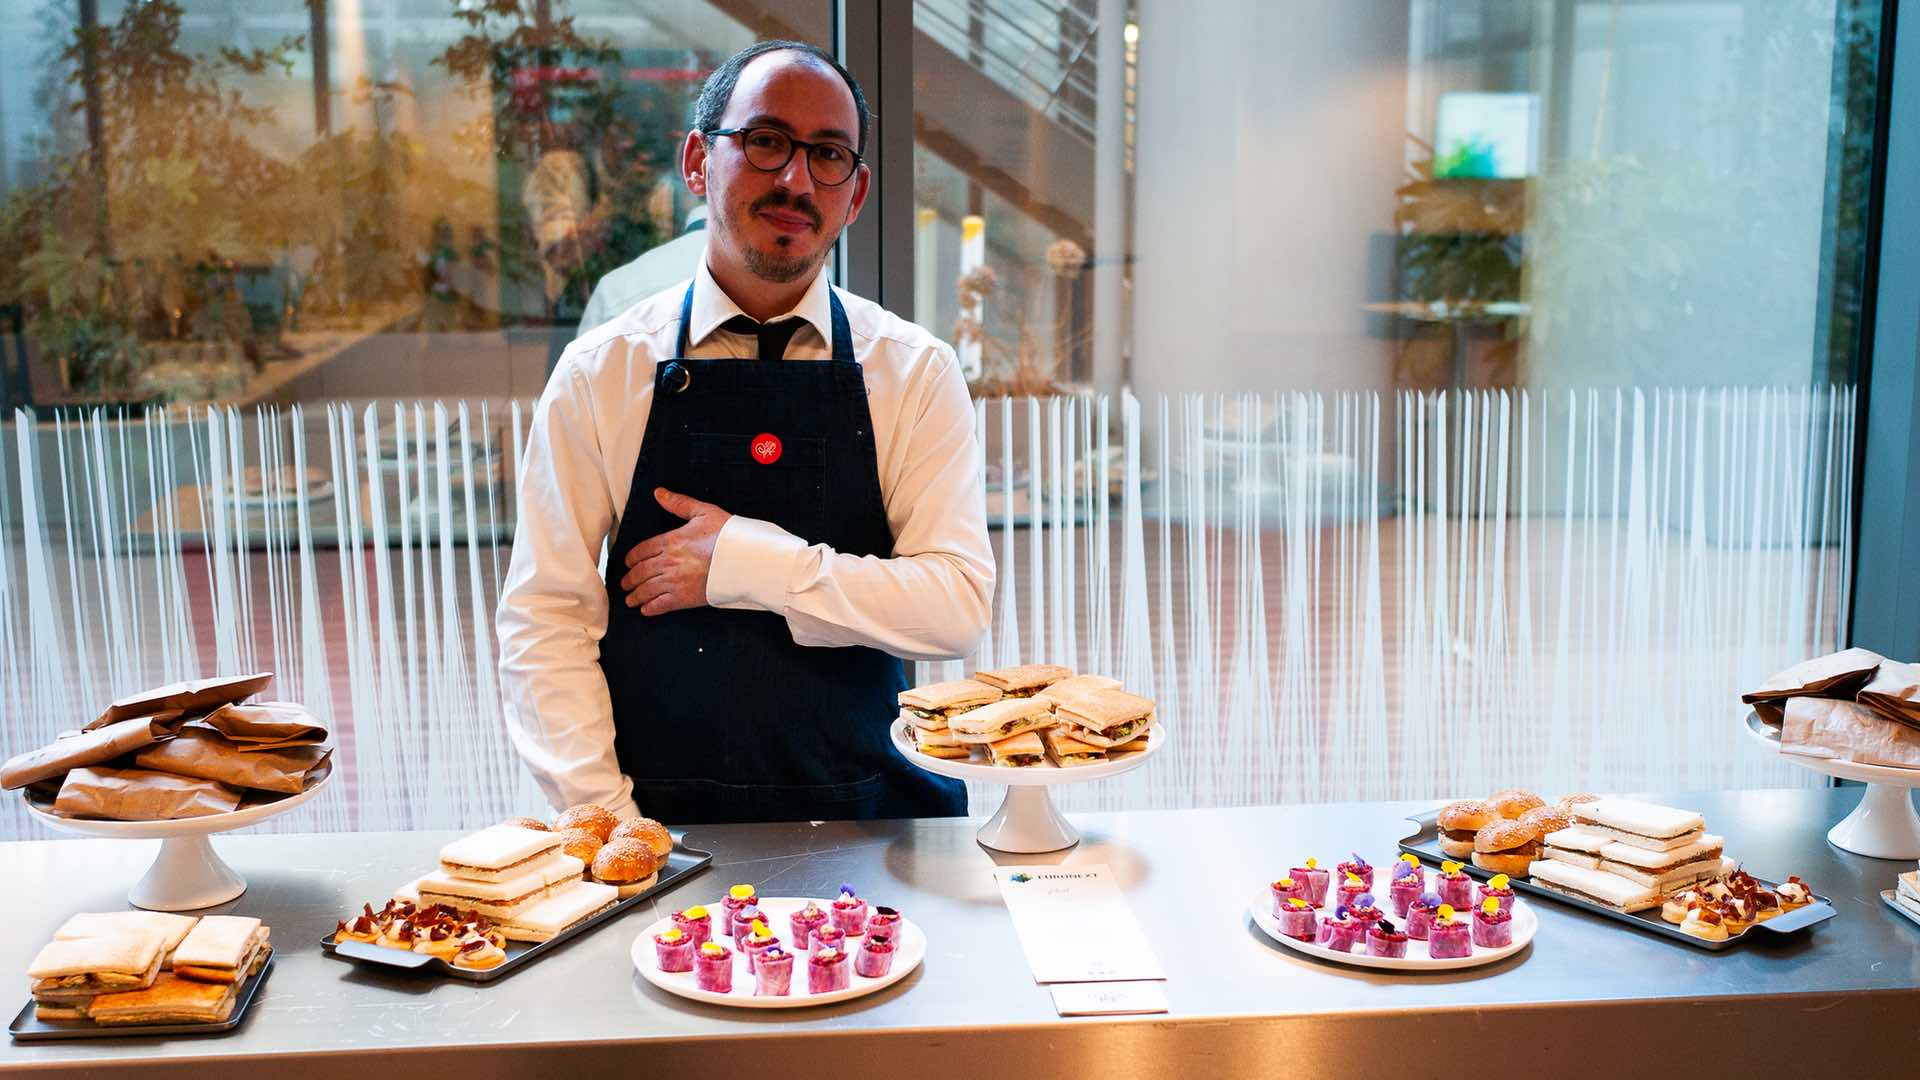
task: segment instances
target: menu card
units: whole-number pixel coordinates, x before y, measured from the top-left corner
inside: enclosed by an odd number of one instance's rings
[[[1036,982],[1106,982],[1165,979],[1165,974],[1107,864],[996,867],[994,874]]]

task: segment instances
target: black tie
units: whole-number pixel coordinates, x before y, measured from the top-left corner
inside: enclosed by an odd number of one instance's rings
[[[762,324],[743,314],[727,319],[720,328],[732,333],[758,338],[758,360],[783,360],[787,345],[803,323],[798,317]]]

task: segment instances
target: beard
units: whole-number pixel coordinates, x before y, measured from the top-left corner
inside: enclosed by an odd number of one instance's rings
[[[775,190],[755,200],[746,209],[745,218],[749,220],[764,209],[780,209],[806,216],[812,221],[814,234],[824,240],[811,255],[764,252],[741,239],[739,246],[742,251],[746,269],[756,277],[773,284],[787,284],[807,276],[821,265],[837,240],[840,229],[835,228],[830,236],[823,232],[824,216],[810,198],[803,196],[795,197]],[[782,236],[777,243],[784,247],[796,238]]]

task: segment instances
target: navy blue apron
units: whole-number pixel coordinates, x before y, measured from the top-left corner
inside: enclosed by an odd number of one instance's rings
[[[780,614],[704,607],[647,617],[624,602],[625,555],[634,545],[685,523],[658,506],[653,490],[663,488],[717,505],[730,513],[771,522],[802,539],[849,555],[891,557],[894,539],[884,510],[865,385],[842,304],[831,291],[832,360],[770,362],[686,358],[694,287],[690,283],[683,301],[676,359],[657,364],[647,429],[608,562],[609,623],[599,648],[616,724],[616,752],[642,813],[677,825],[964,815],[964,787],[911,766],[891,748],[888,731],[905,684],[903,662],[873,647],[800,647]],[[781,450],[770,463],[760,435],[777,437]]]

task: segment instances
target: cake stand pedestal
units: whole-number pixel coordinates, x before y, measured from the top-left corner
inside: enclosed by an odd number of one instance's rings
[[[1828,831],[1829,842],[1842,850],[1877,859],[1912,861],[1920,858],[1920,815],[1915,812],[1910,790],[1920,786],[1920,769],[1895,768],[1800,755],[1782,751],[1778,733],[1761,721],[1757,714],[1750,713],[1747,719],[1748,733],[1780,754],[1781,759],[1810,770],[1840,779],[1859,781],[1867,785],[1859,803],[1851,813]]]
[[[1062,769],[1049,764],[1028,768],[1001,767],[972,761],[937,758],[918,752],[910,725],[903,719],[895,719],[891,734],[895,750],[917,767],[942,776],[1007,786],[1007,792],[997,812],[977,831],[977,841],[987,848],[1007,853],[1030,854],[1062,850],[1078,844],[1081,834],[1053,803],[1049,791],[1053,785],[1090,782],[1127,773],[1142,766],[1158,755],[1170,739],[1163,724],[1155,724],[1148,750],[1099,764]]]
[[[28,812],[51,829],[82,835],[126,839],[161,839],[161,850],[145,874],[129,889],[128,900],[133,906],[154,911],[188,911],[219,905],[240,896],[247,887],[243,877],[222,860],[209,841],[211,835],[243,828],[291,810],[314,797],[332,781],[330,764],[299,794],[276,797],[223,814],[164,821],[116,821],[70,818],[54,815],[42,804],[28,799]],[[250,799],[263,793],[250,792]]]

